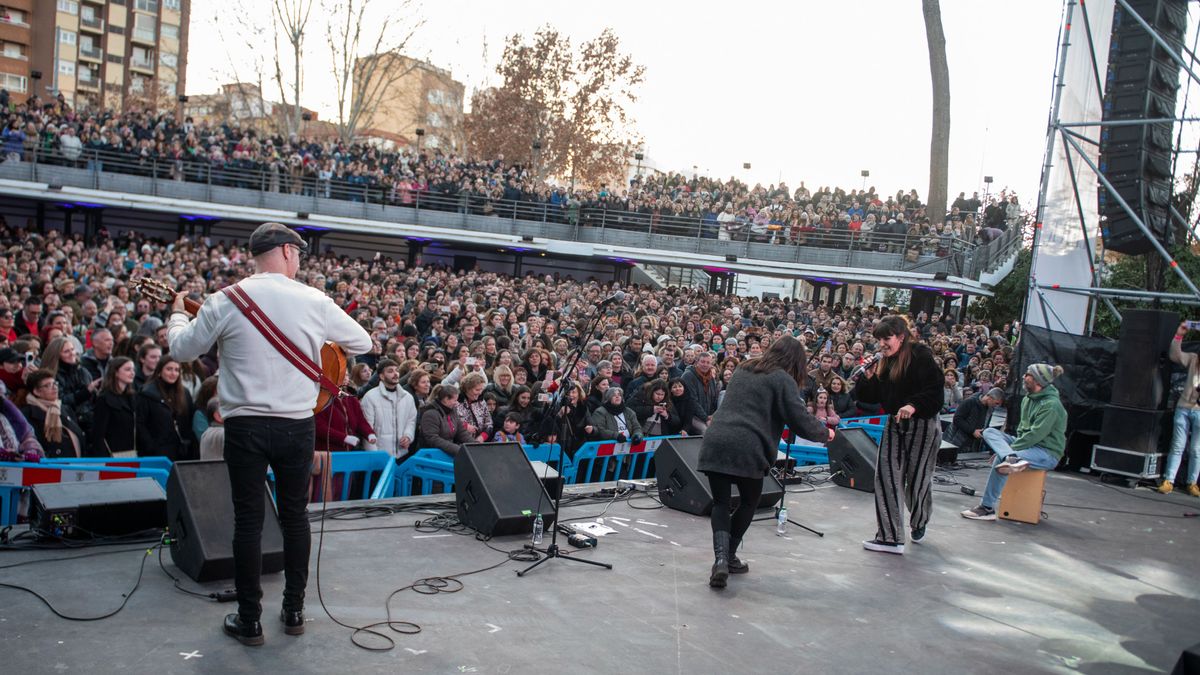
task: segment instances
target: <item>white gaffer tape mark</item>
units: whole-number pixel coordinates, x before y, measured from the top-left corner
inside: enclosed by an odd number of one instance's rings
[[[612,520],[623,521],[628,522],[631,520],[628,518],[621,517],[615,516],[610,516],[609,519]]]
[[[204,656],[197,651],[194,651],[189,653],[181,652],[178,654],[184,658],[184,660],[189,660],[192,658],[201,658]]]
[[[492,633],[501,632],[502,628],[494,624],[488,623],[485,625],[492,629],[487,632]]]
[[[419,539],[424,538],[428,538],[445,537],[454,536],[451,534],[428,534],[424,535],[414,535],[413,538],[417,538]]]
[[[618,521],[614,519],[612,522],[614,524],[619,525],[623,527],[630,527],[630,523]]]
[[[420,655],[428,652],[426,650],[419,650],[411,648],[405,648],[405,650],[415,655]]]
[[[639,528],[632,528],[637,532],[651,537],[655,539],[663,539],[663,537],[641,529]]]
[[[668,526],[664,524],[660,524],[647,521],[640,519],[636,521],[637,523],[649,526],[653,526],[657,527],[668,528]]]
[[[670,541],[670,544],[676,546],[681,546],[680,544],[674,541]]]

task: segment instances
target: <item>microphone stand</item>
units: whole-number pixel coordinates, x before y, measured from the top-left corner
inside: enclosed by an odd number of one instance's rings
[[[563,441],[567,438],[563,431],[567,425],[560,414],[569,395],[572,384],[571,378],[582,356],[586,343],[591,340],[606,302],[599,305],[591,323],[582,334],[580,342],[576,349],[570,366],[565,370],[559,385],[558,394],[549,406],[547,413],[557,429],[558,448],[557,461],[561,478],[563,463]],[[614,568],[611,564],[583,558],[578,558],[563,554],[557,543],[557,538],[561,525],[559,521],[562,491],[560,489],[553,499],[554,515],[554,524],[552,528],[550,545],[544,549],[537,548],[532,544],[525,544],[524,548],[542,553],[543,557],[527,567],[516,572],[518,577],[522,577],[540,565],[552,559],[562,559],[610,569]],[[584,401],[580,400],[577,405],[585,405]],[[535,513],[540,513],[540,503]]]

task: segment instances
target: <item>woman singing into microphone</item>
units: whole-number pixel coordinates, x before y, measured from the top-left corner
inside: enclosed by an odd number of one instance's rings
[[[874,486],[878,530],[874,540],[864,541],[864,549],[902,555],[905,541],[900,503],[901,489],[909,511],[912,542],[923,541],[932,506],[932,479],[941,438],[941,430],[937,418],[943,400],[943,375],[929,348],[915,341],[908,319],[895,315],[883,318],[874,327],[873,336],[880,341],[883,358],[859,380],[854,392],[860,401],[880,404],[888,418],[879,451]]]
[[[803,437],[820,442],[831,441],[835,433],[807,412],[801,392],[807,377],[807,357],[802,343],[787,335],[772,343],[764,356],[746,361],[737,369],[729,382],[724,402],[717,410],[703,438],[698,468],[708,476],[713,496],[711,519],[715,560],[708,583],[713,588],[725,588],[729,573],[748,573],[748,566],[736,558],[736,551],[752,519],[763,489],[763,480],[775,463],[784,425]],[[730,515],[731,486],[735,483],[740,490],[740,506]]]

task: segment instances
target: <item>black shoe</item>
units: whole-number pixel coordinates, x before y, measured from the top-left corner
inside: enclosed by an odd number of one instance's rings
[[[265,644],[260,621],[244,621],[237,613],[226,615],[223,625],[224,632],[244,645],[251,646],[260,646]]]
[[[733,540],[731,539],[728,562],[727,566],[730,574],[744,574],[749,572],[749,565],[742,561],[736,556],[736,552],[741,542],[740,540]]]
[[[710,575],[709,585],[713,588],[725,588],[730,571],[729,566],[729,550],[730,536],[727,531],[714,532],[714,552],[715,560]]]
[[[305,629],[305,620],[303,610],[289,611],[291,610],[281,609],[280,619],[284,626],[284,632],[289,635],[300,635],[304,633]]]
[[[924,540],[926,532],[926,527],[919,527],[921,528],[916,528],[911,531],[911,541],[914,543],[920,543]]]

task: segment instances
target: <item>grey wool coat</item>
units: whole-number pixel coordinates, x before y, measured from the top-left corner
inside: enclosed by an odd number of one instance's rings
[[[766,475],[775,462],[784,425],[802,437],[822,443],[828,439],[827,427],[807,412],[800,388],[788,374],[782,371],[760,374],[739,368],[729,382],[724,400],[703,438],[698,469],[705,472],[716,472],[745,478],[760,478]]]

